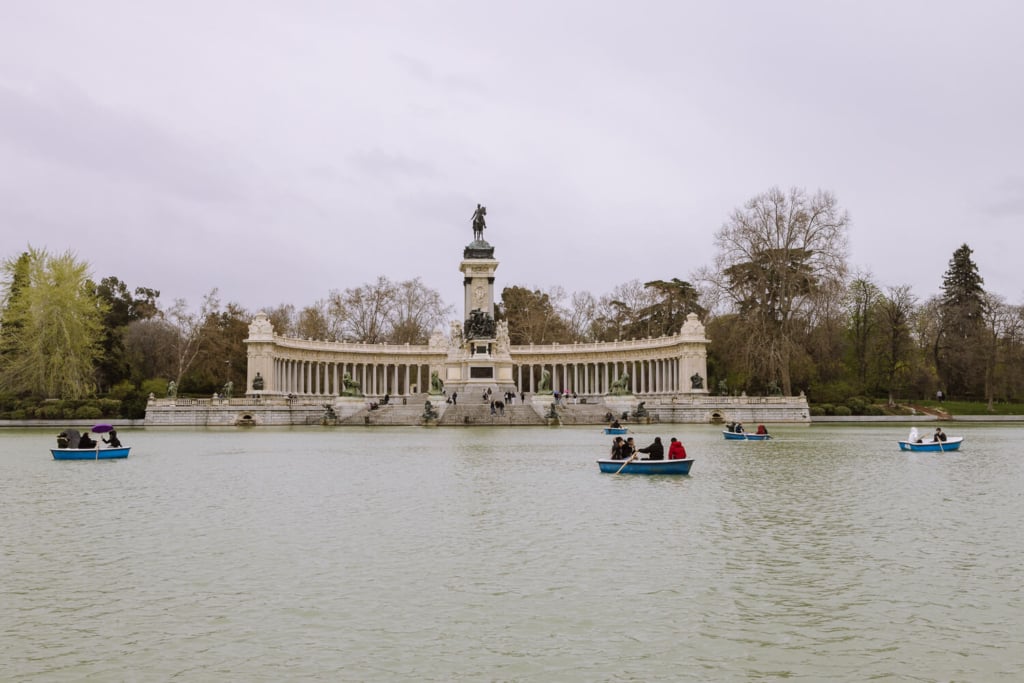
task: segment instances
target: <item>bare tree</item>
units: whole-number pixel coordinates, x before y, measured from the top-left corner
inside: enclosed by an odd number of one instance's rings
[[[609,341],[650,336],[640,321],[638,312],[646,309],[656,302],[654,293],[641,282],[635,279],[628,282],[618,285],[607,295],[600,297],[598,304],[598,312],[594,322],[595,338],[601,341]]]
[[[569,305],[564,316],[569,332],[571,341],[578,342],[587,342],[594,341],[593,324],[597,316],[598,305],[597,300],[590,292],[574,292],[571,297]]]
[[[343,326],[343,335],[346,340],[370,343],[383,343],[388,331],[388,316],[393,296],[394,285],[385,277],[380,275],[375,283],[347,289],[342,294],[347,313]]]
[[[176,384],[180,386],[183,377],[202,350],[203,344],[203,327],[208,316],[220,309],[218,291],[215,287],[206,295],[198,312],[189,310],[187,300],[180,298],[175,300],[174,304],[165,312],[164,317],[177,332],[170,349],[174,362]]]
[[[178,330],[170,323],[159,316],[147,319],[132,321],[127,327],[124,337],[125,355],[131,370],[131,378],[137,385],[147,379],[172,378],[177,375],[177,363],[168,353],[168,349],[173,349],[178,340]]]
[[[316,339],[320,340],[333,339],[333,335],[330,326],[327,310],[327,303],[321,299],[310,306],[304,307],[299,313],[295,328],[296,336],[306,339]]]
[[[858,273],[850,283],[846,296],[846,307],[849,333],[853,356],[854,371],[862,391],[868,387],[872,355],[875,345],[878,322],[876,308],[881,296],[880,290],[872,280],[870,273]]]
[[[748,360],[771,379],[779,378],[784,394],[792,395],[791,362],[798,349],[796,337],[807,315],[812,312],[818,293],[844,280],[847,272],[847,232],[849,217],[831,193],[820,191],[810,196],[803,189],[793,188],[787,194],[773,187],[735,211],[714,237],[718,250],[713,271],[708,271],[713,283],[732,303],[747,329]]]
[[[895,405],[895,395],[909,371],[912,347],[911,323],[917,299],[908,284],[887,288],[886,293],[881,296],[878,303],[880,334],[882,341],[880,357],[882,364],[882,373],[885,378],[889,405]]]
[[[397,344],[426,344],[434,329],[443,327],[447,317],[451,315],[453,308],[444,305],[440,293],[425,286],[418,276],[417,278],[399,283],[393,288],[393,301],[388,318],[390,327],[389,342]]]
[[[263,310],[267,316],[275,333],[279,335],[289,337],[296,336],[295,325],[296,316],[295,307],[293,304],[280,303],[277,306],[264,308]]]
[[[1009,305],[1002,296],[987,291],[984,296],[983,316],[986,334],[985,363],[985,396],[988,411],[993,412],[997,393],[1008,394],[1012,383],[1012,360],[1017,349],[1024,326],[1020,307]]]

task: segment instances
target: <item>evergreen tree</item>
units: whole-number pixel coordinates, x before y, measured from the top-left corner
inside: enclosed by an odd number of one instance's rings
[[[508,321],[510,343],[516,345],[534,344],[566,343],[569,339],[569,328],[550,295],[540,290],[531,290],[525,287],[513,286],[503,289],[501,302],[496,311],[496,319]]]
[[[148,288],[137,287],[133,298],[126,284],[116,277],[111,276],[102,279],[95,289],[95,295],[106,304],[101,342],[102,354],[97,364],[96,372],[101,391],[107,391],[111,387],[121,381],[129,378],[131,374],[124,346],[124,336],[129,324],[135,321],[151,318],[159,312],[157,301],[161,292]]]
[[[985,297],[984,282],[971,256],[973,252],[966,243],[955,251],[944,276],[942,288],[943,292],[939,306],[940,324],[934,350],[935,361],[940,381],[947,395],[965,398],[979,398],[983,393],[985,370]]]

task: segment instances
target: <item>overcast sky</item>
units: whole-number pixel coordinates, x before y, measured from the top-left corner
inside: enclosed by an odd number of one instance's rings
[[[210,288],[252,311],[284,302],[301,306],[384,275],[396,281],[419,276],[461,314],[461,250],[472,238],[470,218],[477,202],[488,206],[487,240],[496,248],[498,288],[513,285],[604,293],[629,280],[687,278],[714,258],[713,235],[736,207],[774,186],[830,190],[851,216],[850,264],[872,273],[881,286],[909,284],[921,299],[937,293],[954,249],[968,242],[988,290],[1024,304],[1021,225],[1024,221],[1024,3],[987,1],[653,1],[381,2],[232,0],[155,2],[7,0],[0,7],[0,258],[14,257],[29,245],[60,252],[70,248],[91,264],[93,275],[159,289],[164,306],[182,297],[195,307]]]

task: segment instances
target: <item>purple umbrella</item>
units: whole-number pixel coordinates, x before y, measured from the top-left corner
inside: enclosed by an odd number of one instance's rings
[[[98,434],[105,433],[115,430],[113,426],[109,424],[98,424],[93,427],[91,431]]]

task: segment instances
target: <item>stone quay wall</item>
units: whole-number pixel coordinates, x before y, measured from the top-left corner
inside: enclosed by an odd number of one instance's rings
[[[456,411],[440,397],[420,394],[384,405],[366,398],[342,397],[250,397],[226,399],[189,399],[183,398],[149,399],[144,426],[196,426],[393,425],[424,425],[422,414],[425,401],[430,400],[442,418],[432,424],[448,425],[534,425],[548,423],[538,417],[546,414],[552,401],[549,395],[526,395],[526,404],[517,401],[502,415],[489,415],[488,404],[461,397]],[[805,397],[718,397],[683,395],[671,397],[661,396],[582,396],[574,403],[565,399],[555,407],[561,424],[603,424],[605,415],[611,413],[617,418],[626,413],[626,422],[634,421],[633,415],[642,401],[649,422],[688,424],[724,423],[738,421],[748,424],[771,423],[810,424],[809,410]]]

